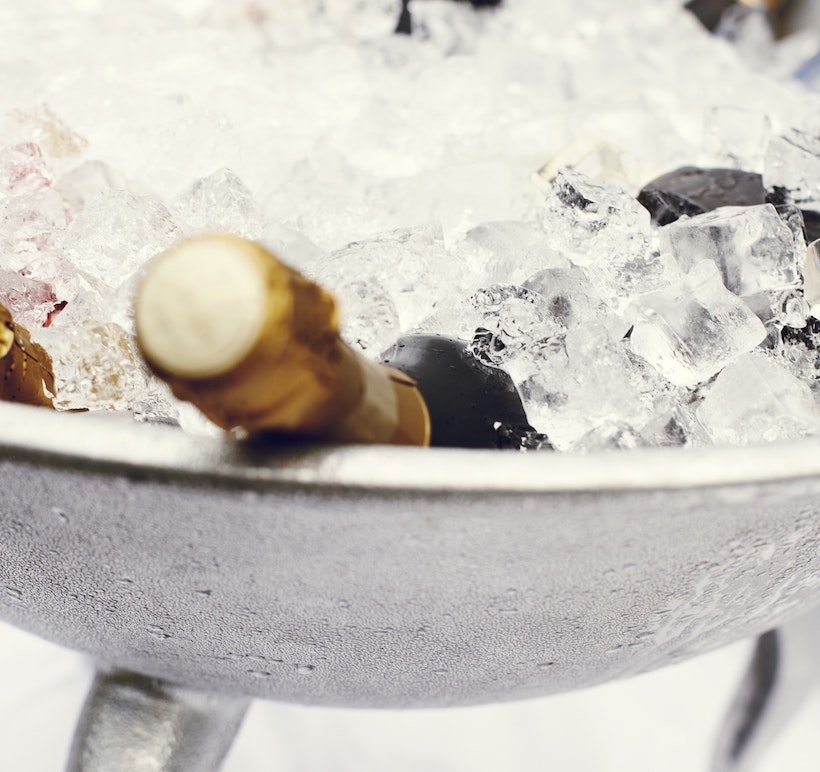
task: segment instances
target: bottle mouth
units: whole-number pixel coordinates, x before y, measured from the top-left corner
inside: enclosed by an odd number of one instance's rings
[[[260,264],[257,245],[236,237],[220,234],[196,237],[183,241],[158,257],[151,266],[141,285],[135,308],[137,337],[145,358],[152,367],[180,378],[201,379],[216,377],[232,369],[249,355],[263,333],[269,314],[269,299],[264,268]]]

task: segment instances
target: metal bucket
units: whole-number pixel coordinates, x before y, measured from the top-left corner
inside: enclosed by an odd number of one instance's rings
[[[173,427],[139,424],[105,415],[71,414],[2,403],[0,410],[0,618],[31,632],[94,656],[100,664],[211,693],[340,706],[413,707],[473,704],[551,694],[643,672],[770,629],[820,602],[820,445],[816,440],[746,448],[641,450],[585,455],[375,447],[256,447],[231,440],[188,436]]]

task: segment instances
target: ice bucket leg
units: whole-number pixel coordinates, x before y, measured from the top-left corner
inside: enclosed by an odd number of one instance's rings
[[[741,682],[718,735],[711,772],[753,772],[759,761],[782,730],[801,708],[810,692],[820,683],[820,671],[817,666],[817,653],[820,648],[820,607],[783,624],[778,628],[759,637],[749,667]]]
[[[68,761],[67,772],[196,772],[215,772],[228,752],[249,704],[248,698],[217,696],[169,684],[129,672],[119,672],[97,675],[81,715]]]

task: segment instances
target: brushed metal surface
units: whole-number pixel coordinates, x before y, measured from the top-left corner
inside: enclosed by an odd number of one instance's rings
[[[122,417],[71,414],[4,404],[0,412],[0,617],[28,631],[92,655],[101,663],[207,691],[309,703],[354,706],[442,706],[516,699],[573,689],[654,668],[766,630],[820,602],[820,442],[749,448],[639,451],[583,456],[372,447],[262,449],[218,439],[190,437],[170,427],[133,424]]]

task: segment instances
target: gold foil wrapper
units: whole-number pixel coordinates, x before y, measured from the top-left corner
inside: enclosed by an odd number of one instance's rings
[[[34,405],[53,407],[52,398],[45,391],[55,394],[55,388],[52,362],[47,352],[39,345],[31,341],[28,331],[14,322],[8,309],[0,304],[0,369],[2,376],[0,383],[0,399]]]

